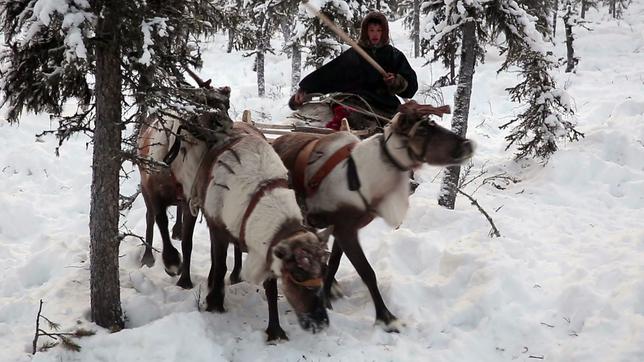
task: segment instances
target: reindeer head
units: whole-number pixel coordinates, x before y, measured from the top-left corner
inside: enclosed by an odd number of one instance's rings
[[[196,115],[182,123],[184,128],[196,138],[211,146],[219,143],[227,137],[232,129],[233,123],[226,112],[220,111],[211,111]]]
[[[211,79],[205,81],[188,67],[184,68],[187,72],[195,81],[198,84],[199,88],[193,88],[184,90],[186,96],[194,102],[214,109],[218,109],[227,112],[229,108],[230,104],[229,100],[231,91],[230,87],[226,86],[216,88],[211,85]]]
[[[441,126],[429,119],[429,114],[441,115],[449,112],[449,107],[441,107],[437,108],[420,105],[412,101],[400,106],[398,114],[392,119],[389,132],[393,132],[405,141],[408,155],[416,164],[425,163],[440,166],[460,164],[472,156],[474,147],[472,142]]]
[[[273,249],[273,257],[278,262],[274,264],[274,269],[278,269],[277,273],[281,275],[283,292],[296,314],[301,327],[314,333],[327,327],[329,323],[328,316],[321,295],[322,279],[328,253],[325,249],[326,242],[321,240],[315,233],[307,231],[301,231],[290,237],[279,242]]]

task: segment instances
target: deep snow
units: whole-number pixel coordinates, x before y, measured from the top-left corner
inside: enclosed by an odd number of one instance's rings
[[[578,143],[560,143],[561,148],[544,167],[533,161],[514,162],[511,151],[504,151],[506,131],[497,129],[522,107],[510,101],[505,89],[516,81],[513,73],[496,73],[500,63],[498,52],[490,47],[485,63],[476,69],[468,136],[477,142],[473,173],[485,169],[490,176],[503,173],[521,182],[500,183],[502,190],[476,180],[467,189],[493,217],[503,237],[488,238],[489,225],[480,213],[461,196],[454,211],[443,210],[436,203],[440,182],[439,168],[425,167],[418,174],[422,184],[411,198],[411,208],[401,228],[392,231],[379,219],[361,231],[362,245],[377,274],[382,294],[391,311],[407,324],[400,334],[387,334],[374,324],[374,310],[369,293],[345,257],[337,275],[347,297],[334,303],[329,330],[313,335],[301,330],[285,299],[279,298],[280,319],[291,341],[267,347],[264,332],[268,315],[262,287],[243,283],[227,288],[225,315],[198,311],[198,297],[205,298],[209,256],[208,236],[204,222],[197,225],[193,258],[193,291],[175,287],[176,279],[165,275],[158,253],[154,268],[139,268],[142,245],[136,239],[126,239],[121,246],[120,270],[123,308],[127,317],[127,329],[112,335],[88,321],[89,296],[88,233],[91,150],[85,137],[76,137],[63,146],[60,157],[55,156],[56,139],[34,135],[52,126],[47,115],[25,115],[17,127],[0,121],[0,223],[0,271],[0,348],[3,361],[216,361],[220,360],[483,361],[639,361],[644,360],[644,84],[644,5],[634,1],[622,20],[609,20],[607,14],[589,11],[591,32],[580,29],[575,50],[581,60],[575,75],[557,71],[556,79],[573,97],[580,129],[587,136]],[[258,99],[251,59],[237,53],[225,54],[226,38],[217,35],[207,47],[203,75],[233,88],[231,116],[240,119],[243,109],[252,109],[254,119],[279,123],[288,112],[290,64],[284,55],[267,55],[267,97]],[[43,314],[67,330],[80,326],[98,331],[96,336],[80,339],[81,352],[68,352],[59,347],[30,356],[38,300],[45,300]],[[424,59],[411,59],[411,46],[399,21],[392,25],[394,44],[407,54],[425,86],[442,71],[438,65],[423,68]],[[144,234],[144,202],[139,199],[124,220],[137,233]],[[566,55],[561,32],[557,36],[556,56]],[[123,184],[124,192],[135,190],[138,174]],[[444,89],[445,102],[451,105],[453,89]],[[449,117],[439,122],[449,125]],[[160,246],[158,232],[154,244]]]

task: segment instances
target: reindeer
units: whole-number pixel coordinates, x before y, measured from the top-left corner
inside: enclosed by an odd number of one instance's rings
[[[141,178],[141,187],[146,207],[146,224],[145,249],[140,263],[149,267],[154,265],[153,245],[154,227],[155,221],[159,229],[163,243],[162,256],[166,272],[173,277],[190,265],[190,252],[192,248],[192,235],[196,218],[182,211],[188,206],[184,204],[187,199],[181,184],[177,182],[175,174],[181,171],[176,167],[164,168],[154,167],[150,168],[143,165],[139,170]],[[163,118],[156,116],[149,116],[139,131],[137,142],[139,158],[150,160],[158,166],[170,151],[172,133],[178,130],[178,122],[167,122],[163,119],[177,116],[167,115]],[[227,122],[232,123],[225,113],[229,107],[230,87],[215,88],[210,84],[211,80],[204,81],[191,70],[186,68],[187,73],[198,83],[199,88],[187,88],[182,90],[185,97],[196,103],[213,108],[219,112],[211,113],[209,119],[218,123],[195,125],[201,130],[193,129],[201,134],[202,138],[207,137],[207,129],[215,127],[220,127]],[[177,205],[176,222],[172,230],[172,239],[182,239],[182,247],[185,260],[182,265],[180,254],[171,243],[168,229],[167,206]],[[185,288],[192,288],[189,272],[178,280],[177,284]],[[231,281],[239,281],[240,260],[231,274]],[[205,121],[209,117],[202,117],[197,120]]]
[[[226,273],[226,257],[229,243],[233,243],[248,254],[241,271],[244,280],[258,284],[262,282],[265,289],[269,307],[268,340],[288,339],[280,325],[277,310],[277,278],[281,279],[284,294],[295,311],[302,328],[315,332],[328,326],[328,317],[319,294],[322,283],[322,271],[327,255],[324,248],[326,241],[321,239],[313,232],[303,226],[303,219],[293,191],[288,188],[287,171],[278,156],[258,130],[246,123],[235,123],[229,138],[221,145],[209,148],[188,132],[183,133],[175,126],[176,134],[181,134],[181,144],[178,156],[171,167],[181,171],[174,175],[189,200],[190,214],[195,216],[200,208],[207,221],[211,239],[211,268],[208,279],[210,291],[206,299],[208,311],[224,312],[224,277]],[[182,278],[189,274],[189,268],[184,260]],[[184,258],[188,258],[184,250]]]
[[[364,254],[358,239],[358,231],[380,215],[390,226],[396,227],[401,224],[408,208],[410,172],[425,163],[442,166],[460,164],[472,156],[473,150],[472,142],[430,121],[426,115],[448,113],[449,109],[421,106],[412,101],[401,106],[398,112],[382,133],[361,141],[349,132],[341,132],[325,135],[294,133],[281,136],[273,141],[273,146],[290,172],[290,179],[305,211],[308,223],[316,228],[333,227],[334,241],[323,286],[323,294],[328,307],[334,279],[342,254],[346,254],[370,292],[375,307],[377,324],[382,324],[387,332],[398,332],[401,326],[397,319],[387,308],[378,289],[376,276]]]

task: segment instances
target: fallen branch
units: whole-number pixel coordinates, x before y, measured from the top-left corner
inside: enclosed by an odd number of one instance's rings
[[[461,194],[468,198],[471,201],[472,205],[476,206],[480,212],[484,215],[490,224],[492,228],[489,234],[490,237],[494,236],[499,237],[501,236],[492,219],[489,215],[480,205],[475,199],[460,189],[456,190]]]
[[[47,322],[50,328],[56,331],[60,330],[60,325],[52,321],[43,315],[42,316],[43,299],[40,300],[39,308],[36,319],[36,329],[34,338],[32,344],[32,354],[34,354],[38,351],[45,351],[56,346],[56,345],[60,344],[65,348],[74,351],[80,351],[81,347],[70,338],[79,338],[94,335],[94,331],[82,329],[78,329],[74,332],[51,332],[46,331],[40,327],[40,322],[41,318]],[[45,342],[38,350],[38,340],[40,336],[45,336],[50,338],[56,342]]]

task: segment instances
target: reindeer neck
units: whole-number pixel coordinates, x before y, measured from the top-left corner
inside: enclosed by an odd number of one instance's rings
[[[292,190],[283,188],[275,189],[261,198],[254,208],[252,214],[248,216],[245,227],[245,241],[250,251],[251,244],[261,245],[262,250],[269,247],[275,236],[279,234],[283,226],[289,224],[302,224],[302,219],[301,212],[297,204]]]
[[[181,141],[183,145],[175,161],[171,164],[171,168],[176,179],[182,186],[185,193],[190,193],[196,180],[200,165],[208,150],[208,148],[205,142],[194,139]],[[185,194],[188,199],[192,195]]]
[[[391,161],[390,156],[396,157],[397,162],[404,167],[410,163],[411,159],[406,159],[402,154],[406,154],[406,146],[402,149],[394,149],[392,145],[403,145],[399,137],[393,134],[386,145],[391,154],[387,155],[382,145],[382,135],[376,135],[360,143],[353,151],[351,156],[355,162],[358,176],[360,180],[360,192],[367,207],[375,211],[377,215],[382,217],[389,225],[396,226],[401,223],[408,208],[409,183],[410,171],[396,165]]]
[[[303,229],[301,212],[290,189],[275,189],[260,200],[255,207],[246,224],[245,239],[248,255],[242,271],[242,277],[246,280],[258,284],[272,274],[279,272],[280,267],[273,264],[280,261],[271,258],[272,247],[281,240]]]
[[[379,138],[382,151],[382,153],[387,161],[400,171],[405,172],[409,171],[419,166],[419,162],[413,159],[409,151],[407,137],[402,136],[392,131],[391,127],[387,127]]]

